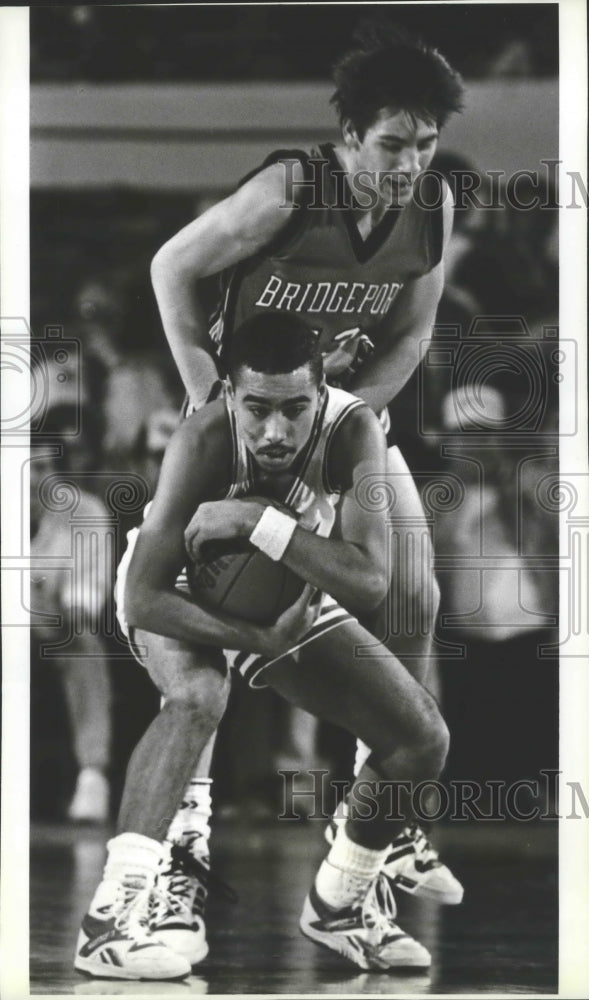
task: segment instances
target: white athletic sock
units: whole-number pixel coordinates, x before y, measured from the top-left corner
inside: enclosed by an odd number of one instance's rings
[[[104,919],[114,913],[121,899],[120,887],[122,883],[140,890],[154,885],[164,846],[157,841],[138,834],[128,832],[111,839],[107,845],[108,855],[102,879],[97,888],[89,908],[89,913],[99,919]]]
[[[164,853],[159,870],[162,876],[170,875],[172,859],[172,849],[174,845],[179,845],[187,849],[194,858],[206,867],[210,867],[209,847],[211,807],[211,793],[212,779],[203,777],[193,777],[186,788],[181,805],[173,819],[168,830],[164,844]],[[194,881],[195,886],[194,911],[203,914],[208,891],[198,878]]]
[[[351,841],[343,826],[339,826],[336,837],[328,855],[320,867],[315,883],[318,894],[325,903],[337,910],[361,900],[373,880],[379,872],[388,853],[388,848],[377,850],[366,848]]]
[[[174,817],[166,835],[166,844],[178,844],[187,848],[193,856],[206,864],[209,856],[210,819],[212,811],[211,800],[212,778],[196,777],[190,781],[185,791],[181,805]]]
[[[136,833],[126,832],[112,839],[107,843],[108,857],[104,872],[104,879],[121,881],[128,878],[144,877],[148,880],[155,876],[163,853],[163,846],[160,842]]]

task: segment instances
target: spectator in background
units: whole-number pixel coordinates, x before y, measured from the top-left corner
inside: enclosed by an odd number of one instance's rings
[[[441,515],[438,529],[439,551],[459,557],[462,565],[449,575],[445,592],[446,611],[463,619],[462,633],[496,642],[519,635],[523,627],[529,629],[535,615],[539,626],[556,613],[554,578],[547,589],[547,570],[533,570],[526,561],[526,555],[545,556],[557,550],[556,522],[534,499],[536,483],[531,468],[533,453],[523,464],[521,452],[511,453],[506,447],[505,425],[509,415],[508,400],[498,388],[485,384],[452,391],[443,401],[442,414],[445,430],[463,430],[466,421],[471,421],[473,431],[480,427],[482,412],[488,422],[484,452],[479,452],[481,464],[476,463],[477,447],[468,437],[461,437],[452,445],[454,454],[464,452],[464,460],[455,456],[447,466],[459,476],[465,490],[464,500],[455,510]],[[536,480],[550,472],[545,454],[536,470]],[[496,567],[486,564],[483,571],[479,565],[481,553],[497,559]]]
[[[77,326],[85,353],[84,363],[87,368],[104,370],[104,391],[102,404],[104,424],[104,435],[102,443],[104,463],[112,470],[140,471],[142,449],[156,413],[161,413],[164,420],[166,413],[179,408],[181,397],[180,392],[175,392],[170,367],[160,353],[142,349],[130,350],[127,325],[132,317],[131,308],[115,276],[96,274],[81,285],[76,296],[75,307]]]
[[[103,609],[111,597],[113,553],[107,538],[108,513],[101,500],[77,486],[72,466],[79,468],[92,452],[80,437],[74,450],[65,443],[59,444],[63,457],[45,453],[33,454],[30,466],[31,555],[31,612],[33,645],[39,667],[44,660],[58,669],[64,689],[78,774],[74,793],[67,815],[71,821],[106,822],[109,814],[109,775],[111,744],[111,685],[106,648],[101,634]],[[50,415],[51,431],[67,433],[68,416],[76,418],[76,413],[63,408]],[[64,506],[70,490],[73,503]]]
[[[451,151],[436,154],[432,167],[446,179],[456,201],[454,223],[445,258],[445,285],[436,316],[436,335],[446,348],[448,339],[467,346],[470,333],[474,334],[473,346],[480,337],[473,325],[479,317],[485,317],[484,336],[492,334],[493,317],[510,318],[509,333],[504,323],[499,337],[514,337],[513,372],[504,370],[500,377],[502,396],[501,408],[517,408],[522,389],[528,391],[524,371],[518,372],[517,344],[529,337],[529,348],[544,356],[538,359],[546,371],[553,369],[554,340],[544,337],[542,326],[558,324],[558,224],[552,187],[521,176],[516,187],[519,204],[509,204],[504,191],[502,207],[495,209],[477,207],[469,197],[459,194],[471,187],[470,174],[475,178],[477,195],[485,206],[492,203],[485,179],[467,159]],[[451,404],[448,392],[449,369],[447,365],[427,363],[421,367],[389,406],[393,424],[399,426],[403,449],[411,469],[432,473],[445,467],[438,447],[444,437],[445,420],[443,410]],[[542,388],[549,410],[558,406],[556,381],[545,378]],[[528,211],[521,206],[536,203]]]
[[[479,304],[481,312],[490,315],[522,316],[529,326],[537,327],[546,322],[557,322],[558,310],[558,266],[556,250],[557,246],[558,218],[554,192],[549,184],[521,175],[510,200],[504,191],[502,210],[485,212],[485,226],[477,232],[470,250],[456,263],[455,280],[472,295]]]
[[[154,493],[158,478],[161,465],[166,447],[179,422],[179,416],[177,408],[163,407],[150,414],[142,428],[137,446],[134,470],[140,474],[147,484],[150,496]]]
[[[485,780],[491,778],[538,780],[540,769],[557,766],[558,654],[548,650],[557,648],[558,570],[549,566],[558,552],[558,515],[541,502],[541,482],[552,473],[558,475],[558,458],[548,458],[546,448],[536,457],[527,445],[518,447],[509,440],[509,421],[517,407],[497,382],[470,386],[449,392],[442,404],[443,433],[461,431],[452,441],[452,456],[445,468],[461,481],[465,497],[453,508],[436,515],[435,543],[438,557],[453,567],[438,569],[442,597],[439,632],[444,641],[463,645],[463,653],[443,662],[444,709],[456,729],[446,774],[447,779]],[[462,758],[469,761],[469,774],[455,774],[455,762]],[[543,430],[550,428],[550,414]]]
[[[533,54],[532,47],[528,39],[513,37],[505,40],[502,46],[489,62],[486,75],[498,79],[527,78],[533,75]]]
[[[470,177],[475,178],[477,195],[481,200],[486,202],[485,191],[486,182],[473,163],[460,154],[449,151],[437,152],[430,168],[441,174],[449,186],[455,204],[454,221],[444,260],[445,266],[445,283],[437,317],[438,322],[451,322],[452,307],[462,312],[467,311],[472,318],[480,310],[479,301],[470,289],[461,284],[458,272],[461,262],[476,248],[478,235],[484,230],[486,218],[485,210],[481,208],[466,194],[471,184]],[[439,315],[443,308],[444,318]]]

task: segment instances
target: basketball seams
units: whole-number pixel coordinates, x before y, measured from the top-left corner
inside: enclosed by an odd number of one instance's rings
[[[261,626],[273,624],[280,613],[286,609],[289,593],[289,578],[296,576],[281,563],[275,563],[258,551],[229,553],[213,559],[204,566],[212,573],[211,587],[196,584],[197,577],[191,581],[190,588],[197,602],[201,601],[203,606],[213,612],[217,611]],[[218,565],[221,559],[230,559],[223,567]],[[297,599],[296,594],[289,606]],[[219,572],[213,571],[216,565]]]
[[[222,605],[228,597],[229,594],[236,581],[240,576],[255,553],[235,553],[231,555],[232,561],[240,558],[244,561],[234,576],[230,576],[223,591],[223,583],[217,580],[214,587],[208,591],[213,599],[208,602],[209,608],[218,610],[222,610]],[[208,588],[204,586],[200,588],[198,586],[192,587],[189,582],[189,588],[198,601],[201,596],[205,607],[207,603],[206,598]],[[219,559],[215,559],[209,564],[205,564],[204,569],[208,565],[214,565]],[[226,555],[218,558],[227,559]]]
[[[225,590],[219,600],[218,605],[220,607],[230,598],[230,594],[251,561],[255,553],[245,553],[243,556],[243,562],[235,576],[230,580]],[[239,558],[240,554],[236,554],[233,558],[235,559]]]
[[[243,564],[229,585],[227,590],[221,599],[221,603],[230,600],[230,596],[236,585],[240,582],[241,578],[250,565],[255,559],[259,559],[260,553],[256,552],[249,553]],[[279,606],[275,601],[275,607]],[[282,573],[284,584],[284,572],[283,575]]]

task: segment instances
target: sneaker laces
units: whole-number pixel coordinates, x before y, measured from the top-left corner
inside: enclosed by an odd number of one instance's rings
[[[232,887],[218,876],[203,862],[191,854],[188,846],[172,845],[172,864],[182,869],[187,876],[197,880],[205,890],[210,892],[233,903],[238,902],[238,895]]]
[[[381,872],[373,881],[361,905],[362,922],[368,931],[376,946],[386,944],[391,936],[396,937],[402,933],[394,921],[397,914],[397,907],[389,879]]]
[[[152,889],[145,878],[126,879],[121,885],[122,892],[117,901],[117,906],[121,906],[114,923],[115,927],[123,932],[140,944],[154,943],[149,928],[149,911]]]
[[[161,873],[160,878],[165,879],[165,884],[161,885],[159,879],[152,893],[151,910],[151,920],[157,922],[167,916],[173,914],[191,918],[193,900],[196,889],[194,881],[181,870],[176,870],[171,867],[166,871]]]
[[[160,878],[165,879],[163,886],[158,882],[153,892],[152,905],[152,922],[157,922],[171,913],[190,918],[194,912],[202,912],[208,890],[232,902],[238,902],[237,893],[226,883],[212,872],[206,864],[190,853],[191,840],[187,839],[185,845],[172,844],[169,867],[161,873]]]

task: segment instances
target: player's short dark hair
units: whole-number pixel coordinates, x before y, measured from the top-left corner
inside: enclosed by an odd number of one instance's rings
[[[247,367],[256,372],[264,374],[285,374],[308,365],[316,383],[320,385],[323,375],[323,362],[318,336],[300,317],[284,312],[270,312],[251,316],[233,333],[226,361],[227,374],[234,380],[240,369]]]
[[[462,109],[463,84],[461,77],[438,51],[387,20],[385,15],[380,14],[361,21],[353,35],[354,44],[335,64],[333,74],[336,90],[331,99],[339,114],[340,123],[347,119],[351,120],[361,139],[382,108],[395,108],[425,121],[434,122],[441,129],[451,114]]]

